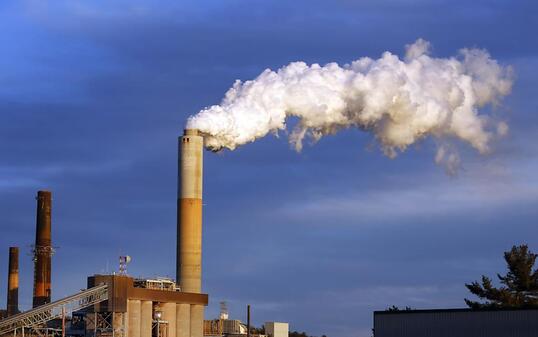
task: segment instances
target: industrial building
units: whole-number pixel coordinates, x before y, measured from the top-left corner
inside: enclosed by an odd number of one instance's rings
[[[92,275],[87,278],[87,288],[76,294],[51,302],[52,284],[51,266],[54,249],[52,242],[52,192],[39,190],[36,197],[37,202],[35,243],[32,250],[34,264],[33,309],[20,313],[18,303],[19,272],[18,267],[19,250],[16,246],[9,249],[7,308],[0,313],[0,336],[33,336],[122,337],[187,337],[220,336],[235,337],[239,336],[266,337],[265,335],[250,335],[248,328],[238,320],[231,320],[225,317],[215,320],[204,321],[204,308],[208,303],[208,295],[202,292],[202,197],[203,175],[203,138],[197,131],[187,129],[178,141],[178,167],[176,280],[161,278],[154,279],[134,278],[127,275],[126,266],[131,257],[121,256],[119,273],[110,275]],[[288,337],[288,323],[266,322],[266,326],[272,337]]]
[[[272,322],[265,322],[264,327],[261,334],[259,329],[256,329],[256,333],[253,333],[250,324],[250,305],[247,305],[247,323],[245,324],[238,320],[229,318],[226,302],[221,302],[220,307],[221,311],[218,319],[208,320],[204,320],[204,336],[219,337],[288,337],[289,333],[289,327],[288,323]]]
[[[380,337],[500,337],[538,337],[538,309],[518,309],[486,310],[464,309],[446,309],[442,310],[413,310],[391,311],[374,311],[374,337]]]
[[[278,322],[266,322],[264,325],[265,329],[265,333],[269,336],[276,337],[288,337],[289,331],[289,325],[288,323]]]
[[[0,321],[0,335],[18,335],[47,336],[57,334],[79,336],[158,337],[202,337],[204,328],[204,308],[208,302],[208,295],[202,292],[202,195],[203,173],[203,137],[195,130],[185,130],[184,135],[179,137],[178,152],[177,244],[176,281],[166,279],[135,279],[124,274],[125,268],[117,275],[94,275],[88,277],[86,290],[51,303],[51,262],[54,251],[51,235],[52,192],[48,191],[37,192],[36,237],[33,248],[34,268],[33,309],[19,313],[18,302],[18,247],[11,247],[9,257],[7,308],[2,313],[6,317]]]
[[[109,335],[131,337],[149,337],[153,336],[170,337],[185,337],[199,335],[203,328],[203,317],[191,316],[196,306],[206,306],[209,298],[206,294],[184,292],[179,290],[174,283],[168,280],[152,280],[134,279],[128,276],[118,275],[95,275],[88,278],[88,289],[103,285],[107,286],[109,295],[108,300],[96,304],[83,311],[87,315],[85,331],[92,332],[96,335]]]
[[[289,337],[289,327],[288,323],[274,322],[264,322],[265,334],[260,334],[248,333],[248,326],[244,324],[239,320],[236,320],[219,318],[214,320],[206,320],[204,323],[204,336],[227,337],[244,337],[248,335],[250,337]]]

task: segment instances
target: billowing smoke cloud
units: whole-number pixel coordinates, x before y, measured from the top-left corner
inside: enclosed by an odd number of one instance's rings
[[[236,81],[221,103],[207,108],[188,119],[187,127],[200,129],[206,136],[206,146],[214,151],[224,148],[234,150],[237,146],[253,141],[270,133],[285,130],[287,117],[296,116],[298,120],[288,139],[299,152],[306,135],[315,141],[326,135],[345,128],[353,127],[372,132],[385,154],[392,157],[412,144],[428,136],[436,137],[440,144],[435,161],[451,166],[459,164],[457,154],[444,145],[451,139],[458,139],[468,143],[481,153],[488,153],[492,139],[497,135],[505,134],[508,130],[507,124],[479,113],[478,109],[488,104],[495,105],[511,91],[512,79],[510,68],[500,66],[486,51],[477,49],[461,49],[456,57],[446,58],[436,58],[429,55],[430,44],[421,39],[407,46],[404,60],[387,51],[377,60],[365,57],[342,66],[332,63],[322,66],[315,64],[309,66],[303,62],[294,62],[276,71],[266,70],[253,80],[244,82]]]

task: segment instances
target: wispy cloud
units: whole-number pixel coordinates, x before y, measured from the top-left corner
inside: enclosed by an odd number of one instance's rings
[[[418,307],[435,307],[445,295],[442,294],[463,288],[461,285],[457,286],[441,287],[437,285],[403,285],[399,286],[381,285],[379,286],[363,287],[350,290],[340,291],[329,291],[322,295],[325,297],[331,298],[341,303],[346,303],[351,306],[369,308],[377,308],[377,310],[382,310],[391,305]]]
[[[538,182],[532,178],[538,166],[538,161],[530,159],[513,167],[509,167],[493,164],[476,163],[470,166],[465,174],[455,179],[447,179],[443,177],[418,174],[404,179],[409,183],[401,184],[388,184],[380,182],[379,188],[364,190],[347,190],[344,185],[342,194],[307,196],[305,200],[293,200],[277,210],[278,214],[290,220],[312,219],[321,218],[381,220],[404,219],[420,217],[461,214],[471,211],[491,209],[523,203],[530,203],[538,201]]]

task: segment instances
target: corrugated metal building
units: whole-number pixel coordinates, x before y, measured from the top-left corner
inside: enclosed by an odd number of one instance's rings
[[[391,311],[374,311],[374,337],[380,337],[538,337],[538,309],[488,310],[454,309],[444,310],[413,310]]]

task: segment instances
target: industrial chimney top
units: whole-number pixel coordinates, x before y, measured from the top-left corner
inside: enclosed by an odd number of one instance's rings
[[[184,135],[186,136],[188,135],[195,136],[199,135],[199,130],[197,129],[184,129]]]

